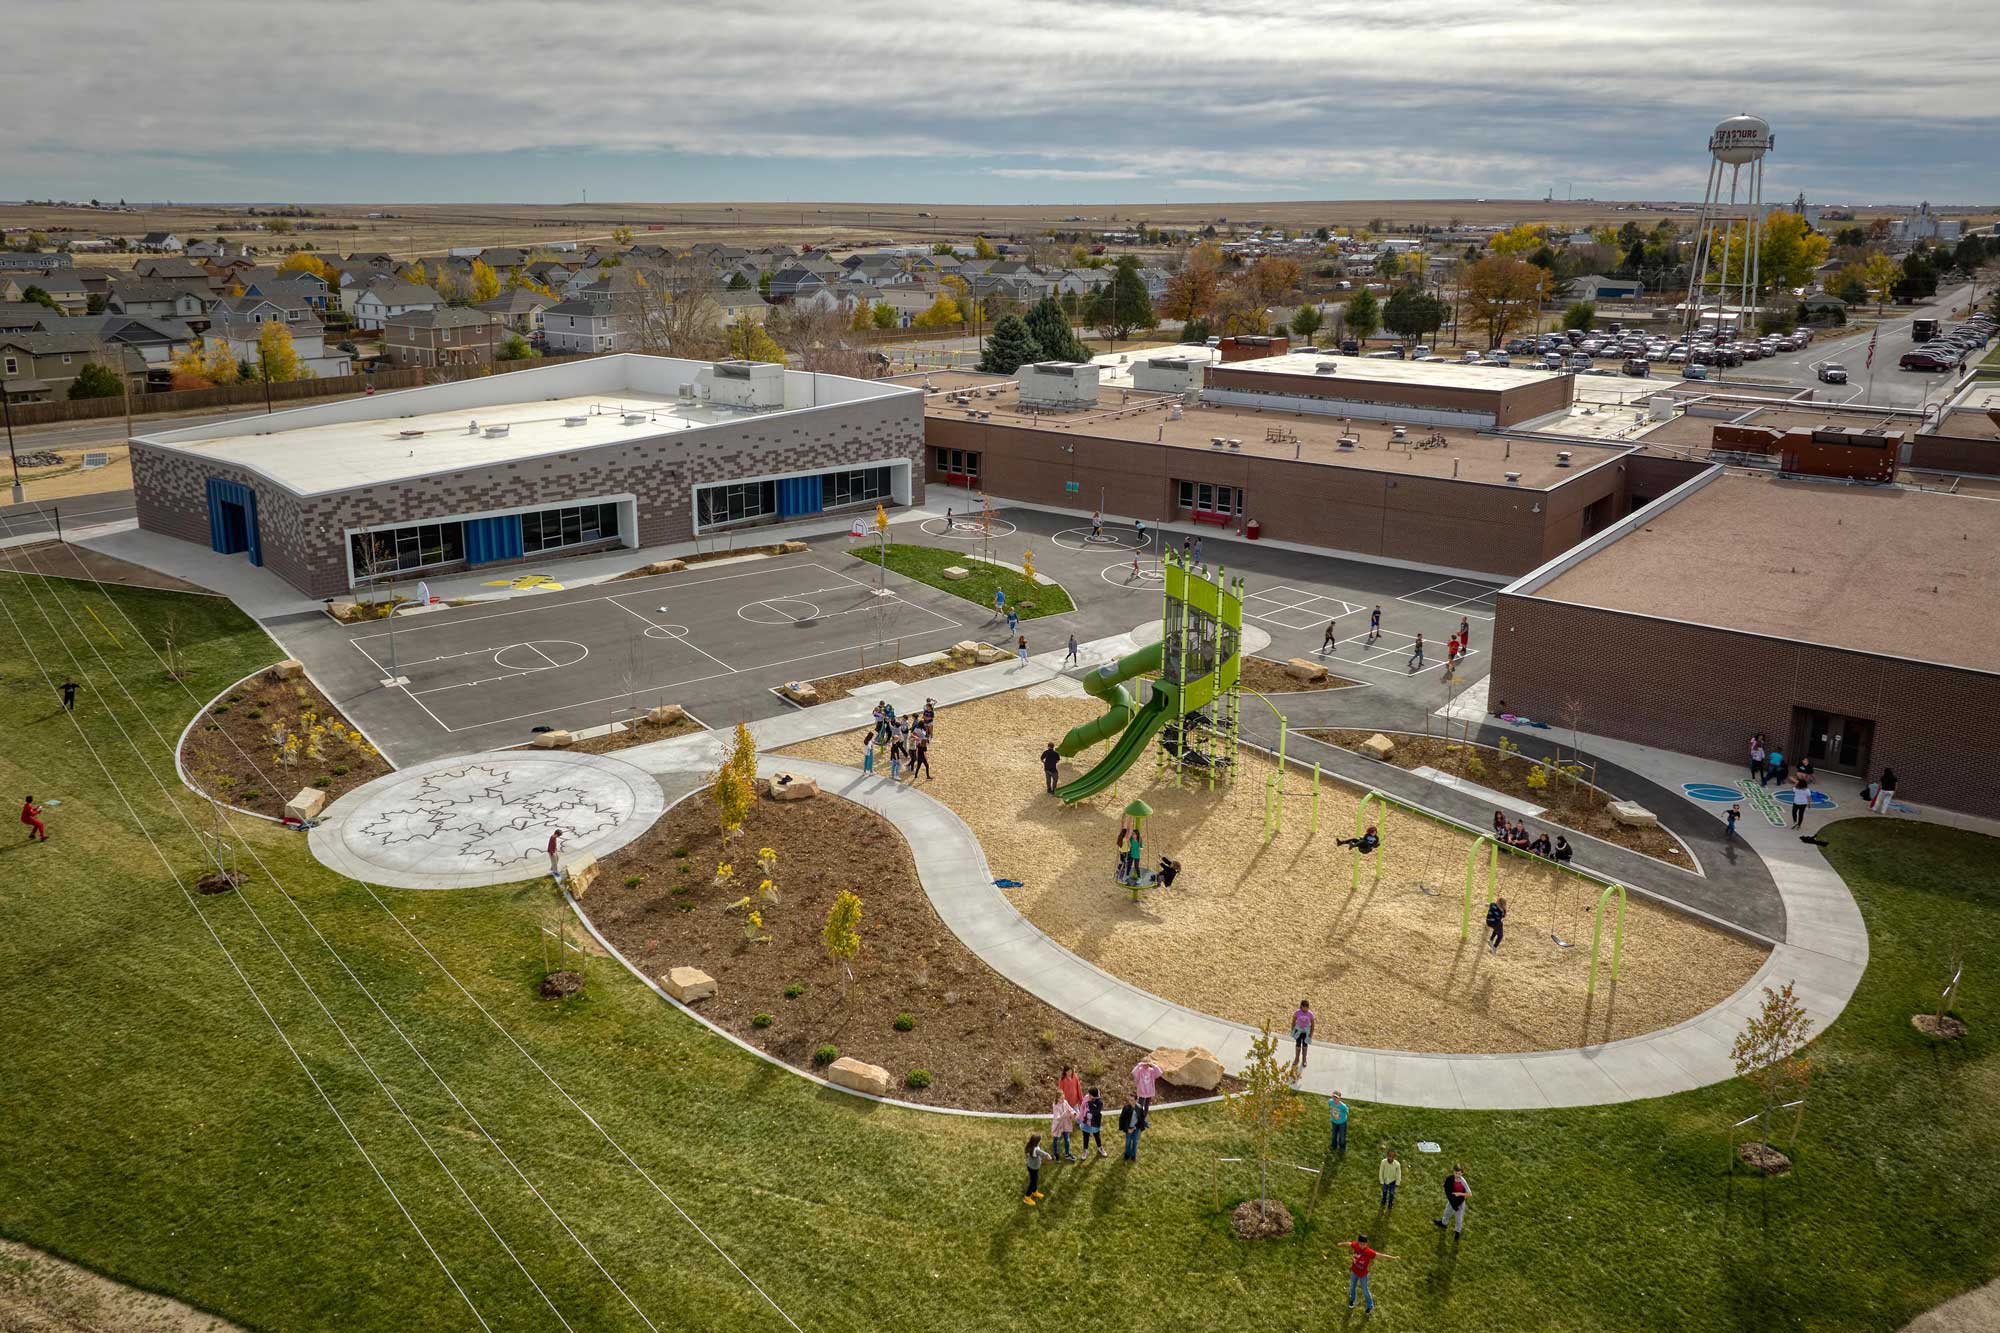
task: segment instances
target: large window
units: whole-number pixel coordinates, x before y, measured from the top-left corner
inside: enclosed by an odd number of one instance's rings
[[[706,527],[727,524],[777,514],[777,487],[775,481],[735,483],[702,487],[697,493],[697,517],[699,526]]]
[[[424,524],[354,534],[350,537],[355,579],[363,582],[406,572],[464,560],[463,527],[459,521]]]
[[[1188,481],[1178,481],[1178,504],[1180,509],[1196,516],[1242,516],[1245,495],[1241,488]]]
[[[980,463],[980,452],[939,447],[934,450],[937,469],[947,483],[965,485],[975,484],[979,481]]]
[[[526,513],[521,516],[523,531],[523,550],[528,553],[613,539],[619,536],[618,506],[615,502],[566,507]]]
[[[823,474],[823,504],[826,509],[845,505],[892,499],[891,469],[885,466]]]

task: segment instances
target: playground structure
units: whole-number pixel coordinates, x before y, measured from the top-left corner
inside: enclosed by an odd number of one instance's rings
[[[1104,790],[1133,766],[1156,736],[1161,739],[1157,769],[1162,776],[1171,768],[1177,786],[1189,771],[1212,786],[1234,767],[1239,734],[1243,580],[1187,562],[1170,550],[1162,552],[1163,592],[1161,640],[1084,675],[1086,692],[1108,705],[1104,715],[1069,731],[1056,748],[1067,759],[1098,743],[1116,737],[1098,764],[1056,791],[1061,800],[1072,804]],[[1144,704],[1137,704],[1125,682],[1154,672]]]

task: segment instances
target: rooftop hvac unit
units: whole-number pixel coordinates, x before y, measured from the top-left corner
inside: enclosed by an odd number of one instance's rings
[[[578,415],[564,417],[564,427],[583,427],[587,422],[587,417]]]
[[[715,362],[711,368],[709,400],[719,405],[753,409],[781,408],[784,404],[784,367],[773,363],[732,359]]]
[[[407,429],[399,431],[399,436],[406,439],[421,438],[425,433],[424,429]]]
[[[1178,421],[1184,419],[1184,415],[1181,404],[1177,402],[1170,405],[1168,412],[1167,420],[1172,421]]]
[[[1571,451],[1564,450],[1557,452],[1556,461],[1556,466],[1566,468],[1571,465],[1573,455]]]
[[[1233,450],[1240,450],[1242,442],[1240,438],[1231,438],[1228,442],[1228,447]]]
[[[478,435],[480,432],[480,428],[476,419],[473,419],[468,422],[467,435]]]
[[[1358,437],[1348,434],[1343,434],[1338,438],[1337,445],[1338,450],[1345,451],[1351,451],[1358,447]]]
[[[1504,474],[1508,485],[1513,486],[1518,486],[1520,481],[1521,474],[1516,471],[1508,471]]]
[[[681,400],[692,401],[696,398],[696,386],[692,381],[679,384],[676,396]]]
[[[629,425],[641,424],[648,420],[647,414],[642,412],[625,412],[621,417],[622,424]]]
[[[1046,361],[1021,365],[1016,371],[1021,402],[1049,408],[1072,409],[1097,405],[1100,367],[1092,363]]]
[[[1319,361],[1315,367],[1316,372],[1322,374],[1337,374],[1338,367],[1337,362],[1331,361]]]
[[[502,438],[510,435],[510,425],[503,424],[487,427],[484,432],[485,438],[492,439]]]
[[[1210,446],[1213,448],[1221,448],[1226,447],[1226,437],[1211,437]]]
[[[1395,440],[1403,440],[1407,438],[1407,427],[1401,424],[1392,426],[1391,437]]]
[[[1653,421],[1664,421],[1672,418],[1674,409],[1674,400],[1670,395],[1653,395],[1648,402],[1648,418]]]

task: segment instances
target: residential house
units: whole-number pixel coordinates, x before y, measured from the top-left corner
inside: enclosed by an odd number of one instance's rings
[[[826,289],[830,281],[817,273],[803,267],[789,267],[773,272],[768,287],[768,298],[775,303],[783,303]]]
[[[324,312],[330,296],[326,280],[309,271],[259,268],[245,273],[236,280],[245,296],[285,297],[302,302],[317,311]]]
[[[885,289],[875,294],[873,304],[887,304],[896,314],[896,328],[908,328],[912,326],[916,318],[930,308],[940,294],[938,290],[914,286],[905,286]]]
[[[350,355],[336,349],[330,352],[325,345],[324,324],[309,310],[306,318],[299,321],[284,321],[295,353],[303,365],[319,378],[343,376],[353,373]],[[237,360],[256,363],[263,329],[271,322],[225,315],[215,319],[203,336],[207,342],[223,344]]]
[[[244,255],[216,257],[205,262],[204,267],[210,278],[212,291],[226,292],[230,286],[239,281],[242,274],[253,271],[259,267],[254,260]]]
[[[252,323],[279,322],[291,325],[308,325],[322,322],[315,307],[301,295],[285,292],[269,294],[246,292],[242,296],[217,298],[209,307],[212,318],[245,321]]]
[[[482,251],[479,257],[482,262],[502,274],[521,267],[527,262],[527,252],[521,249],[512,247],[491,247]]]
[[[753,288],[747,289],[726,289],[717,294],[716,298],[720,308],[722,321],[726,324],[743,319],[762,325],[770,313],[771,305]]]
[[[349,308],[356,325],[363,330],[380,330],[389,318],[420,310],[434,310],[445,306],[445,300],[433,289],[396,280],[384,280],[367,287],[350,302]]]
[[[568,282],[576,267],[568,262],[553,260],[537,260],[526,265],[525,272],[534,280],[555,289],[559,290]]]
[[[638,318],[630,302],[601,298],[569,299],[548,308],[544,313],[544,328],[548,351],[553,354],[574,354],[633,350]]]
[[[135,278],[187,287],[205,295],[211,290],[212,277],[202,264],[184,256],[142,257],[135,262],[131,271]]]
[[[103,346],[126,348],[148,367],[165,367],[199,340],[197,336],[184,321],[107,313],[59,320],[45,326],[47,332],[92,333]]]
[[[1091,291],[1110,284],[1112,271],[1108,269],[1098,269],[1084,268],[1059,270],[1049,276],[1054,294],[1060,298],[1070,296],[1080,297]]]
[[[397,368],[421,368],[493,364],[497,345],[505,334],[502,319],[484,310],[446,306],[435,310],[413,311],[388,318],[383,327],[384,356]]]
[[[1639,300],[1643,293],[1643,283],[1637,278],[1615,278],[1598,274],[1588,274],[1572,279],[1568,289],[1568,299],[1573,301],[1610,302]]]
[[[74,267],[72,257],[61,252],[9,251],[0,251],[0,273],[16,270],[27,270],[40,271]]]
[[[542,338],[545,313],[555,303],[539,292],[523,287],[505,289],[497,296],[474,307],[500,320],[503,330],[527,336],[539,346]]]
[[[108,312],[123,315],[200,322],[208,315],[206,292],[199,294],[185,286],[147,280],[120,280],[111,287],[106,306]]]
[[[88,297],[81,274],[72,268],[44,271],[19,270],[0,273],[0,301],[17,302],[25,300],[28,289],[39,287],[67,314],[84,314],[88,307]]]
[[[50,322],[66,318],[38,302],[0,301],[0,333],[43,331]]]
[[[855,305],[870,305],[880,293],[875,289],[862,284],[840,282],[820,287],[793,298],[789,303],[799,308],[823,311],[837,311],[850,319]]]
[[[85,364],[95,361],[121,368],[128,377],[137,376],[135,388],[144,391],[144,364],[121,349],[105,349],[94,332],[73,332],[0,333],[0,389],[11,403],[51,401],[67,398],[70,385]]]
[[[184,245],[180,238],[170,232],[148,232],[141,237],[135,248],[144,251],[167,253],[181,253],[184,249]]]

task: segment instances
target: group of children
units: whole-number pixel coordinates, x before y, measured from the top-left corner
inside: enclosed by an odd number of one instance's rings
[[[1761,788],[1773,782],[1783,785],[1789,780],[1792,790],[1792,828],[1802,828],[1806,811],[1811,806],[1814,768],[1809,756],[1788,767],[1783,750],[1774,744],[1767,750],[1762,732],[1751,737],[1749,753],[1750,774]],[[1727,830],[1733,837],[1735,820],[1731,819]],[[1885,785],[1893,787],[1893,781]]]
[[[1493,816],[1494,839],[1522,851],[1565,865],[1572,860],[1574,850],[1564,835],[1558,834],[1552,842],[1546,830],[1532,837],[1521,821],[1509,821],[1504,811],[1496,809]]]
[[[1071,1065],[1062,1068],[1051,1113],[1049,1139],[1054,1151],[1043,1147],[1043,1134],[1030,1134],[1025,1149],[1027,1184],[1021,1200],[1028,1206],[1036,1206],[1046,1195],[1039,1187],[1041,1163],[1058,1160],[1074,1164],[1080,1160],[1072,1151],[1072,1134],[1080,1134],[1082,1155],[1087,1159],[1094,1145],[1098,1159],[1108,1156],[1101,1142],[1104,1102],[1096,1085],[1086,1089]],[[1125,1140],[1123,1160],[1136,1163],[1139,1140],[1148,1124],[1150,1106],[1156,1094],[1161,1070],[1149,1057],[1143,1057],[1132,1071],[1134,1096],[1121,1107],[1117,1125]]]
[[[1469,618],[1462,616],[1459,628],[1448,640],[1446,664],[1449,669],[1469,650],[1470,631]],[[1371,647],[1381,639],[1382,608],[1378,605],[1371,610],[1368,630],[1363,640],[1364,647]],[[1426,650],[1423,634],[1418,631],[1413,642],[1413,649],[1408,664],[1408,671],[1414,673],[1424,667]],[[1320,656],[1338,652],[1338,622],[1336,618],[1329,621],[1324,632]]]
[[[935,729],[935,700],[928,698],[920,714],[898,717],[893,706],[885,702],[878,702],[873,711],[873,724],[863,737],[862,766],[864,773],[875,773],[877,751],[886,747],[892,781],[902,782],[905,765],[909,770],[909,780],[913,783],[919,774],[932,776],[928,755]]]

